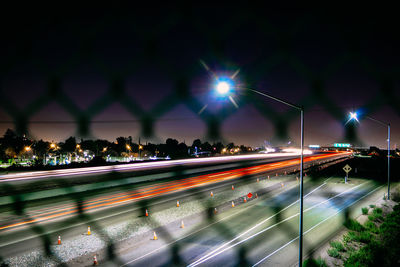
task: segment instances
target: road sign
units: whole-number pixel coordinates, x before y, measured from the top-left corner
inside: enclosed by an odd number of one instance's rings
[[[352,169],[347,163],[343,168],[344,171],[348,174]]]
[[[343,169],[346,173],[345,182],[347,185],[348,174],[352,169],[347,163],[343,168]]]
[[[253,196],[251,192],[249,193],[248,193],[247,197],[250,198]]]

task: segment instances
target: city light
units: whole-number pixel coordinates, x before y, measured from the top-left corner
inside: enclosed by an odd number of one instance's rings
[[[56,149],[56,144],[55,143],[51,143],[50,146],[50,148],[54,149],[55,147]]]
[[[31,151],[31,147],[27,146],[24,148],[26,150],[24,151],[28,151],[26,152]]]

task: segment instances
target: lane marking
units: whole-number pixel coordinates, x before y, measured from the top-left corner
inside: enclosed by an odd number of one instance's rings
[[[175,243],[195,234],[213,225],[223,221],[230,218],[231,217],[239,214],[246,211],[246,209],[242,209],[237,212],[234,213],[205,226],[187,235],[175,240],[160,247],[141,256],[123,264],[124,265],[120,265],[120,267],[127,266],[127,265],[132,263],[141,259],[157,252],[160,250],[165,248]],[[300,200],[297,200],[286,207],[283,209],[285,210]],[[275,216],[281,212],[284,211],[282,210],[271,216],[271,217]],[[257,203],[252,203],[250,207],[257,205]],[[277,193],[279,194],[274,195],[274,197],[278,195],[283,192]],[[320,187],[321,187],[326,184],[325,183],[319,186]],[[311,192],[307,194],[308,196]],[[312,190],[315,191],[315,190],[316,189]]]
[[[334,214],[328,217],[322,221],[318,223],[305,232],[304,231],[303,236],[305,235],[329,219],[335,216],[341,212],[343,210],[351,206],[355,203],[366,197],[382,187],[384,186],[382,185],[371,191],[369,193],[358,199],[349,205],[339,210]],[[271,253],[253,265],[253,267],[258,265],[267,259],[292,243],[298,239],[299,239],[299,236],[298,236],[287,243]]]
[[[86,221],[81,223],[77,223],[72,226],[69,226],[65,227],[52,231],[48,231],[47,234],[52,234],[63,230],[67,230],[71,228],[72,227],[77,227],[82,225],[86,225],[89,222],[99,221],[105,219],[106,219],[131,212],[131,211],[135,211],[141,208],[142,207],[136,207],[110,215],[106,215],[89,221],[89,220]],[[8,243],[4,244],[1,245],[0,248],[6,246],[25,241],[29,240],[34,237],[45,235],[43,234],[39,235],[37,235],[24,238],[16,241],[12,241]],[[176,200],[176,195],[165,200],[160,200],[156,202],[152,203],[152,206],[155,206],[159,204],[163,204],[173,200]],[[184,192],[184,197],[187,197],[192,196],[199,193],[203,193],[209,189],[205,188],[193,193],[188,193]],[[215,189],[221,188],[227,185],[223,184],[216,184],[212,187]],[[249,207],[253,207],[257,203],[251,203],[253,204],[249,204]],[[283,192],[278,192],[277,194],[270,196],[273,197]],[[285,190],[287,191],[293,188],[293,186]],[[1,233],[6,233],[8,230],[6,230]],[[11,231],[14,229],[9,230]],[[177,192],[172,192],[175,193]],[[169,195],[168,193],[167,196]],[[239,213],[242,211],[238,212]]]
[[[220,246],[220,247],[215,250],[211,252],[210,252],[194,262],[191,264],[195,264],[196,262],[208,257],[214,253],[215,253],[228,245],[241,237],[246,234],[263,224],[271,219],[280,213],[286,210],[297,203],[300,200],[296,200],[296,201],[292,203],[283,209],[267,218],[260,222],[255,225],[244,232],[240,234],[233,239]],[[319,186],[304,196],[304,198],[311,194],[326,184],[327,179],[323,184]]]
[[[105,200],[94,201],[92,205],[88,204],[84,204],[82,208],[84,210],[90,210],[103,207],[109,207],[128,204],[126,202],[134,202],[140,199],[152,197],[157,195],[175,192],[214,183],[219,182],[217,181],[232,180],[237,178],[243,174],[254,175],[274,169],[270,163],[226,171],[214,173],[215,174],[224,174],[225,176],[220,178],[208,179],[210,174],[207,174],[189,178],[174,183],[166,187],[155,186],[156,189],[148,190],[143,192],[139,192],[130,196],[111,197],[107,202],[108,198],[102,198]],[[33,215],[29,221],[22,221],[6,225],[0,226],[0,231],[10,228],[18,227],[36,222],[40,222],[55,218],[77,213],[78,209],[71,204],[71,207],[60,209],[42,214]],[[286,160],[278,163],[284,167],[288,167],[295,164],[295,162],[300,161],[296,159],[294,160]],[[320,159],[333,156],[330,154],[323,154],[317,157]],[[95,205],[93,204],[100,201],[100,204]],[[147,192],[155,192],[151,194]],[[165,189],[170,188],[170,191]],[[132,196],[137,195],[136,198]],[[307,158],[305,161],[309,161]]]
[[[207,257],[203,257],[188,265],[188,267],[191,267],[196,266],[210,259],[215,257],[229,249],[242,243],[252,238],[273,228],[281,224],[298,216],[299,214],[300,213],[295,213],[297,214],[292,215],[285,219],[262,230],[244,239],[217,252],[214,251],[210,253],[211,255]],[[316,204],[304,210],[304,212],[310,211],[320,205],[324,204],[332,199],[337,197],[347,192],[348,191],[352,191],[357,188],[369,182],[366,182],[361,184],[344,191],[322,202]]]

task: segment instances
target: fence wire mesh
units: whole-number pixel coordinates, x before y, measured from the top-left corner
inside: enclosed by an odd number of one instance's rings
[[[139,136],[149,138],[161,136],[157,131],[156,123],[171,111],[181,105],[185,106],[204,122],[207,138],[211,140],[224,140],[230,138],[222,135],[222,124],[239,110],[233,105],[225,105],[217,111],[205,108],[202,100],[207,92],[204,85],[200,91],[193,90],[193,83],[208,72],[200,61],[213,66],[217,62],[234,62],[230,47],[231,40],[238,42],[250,37],[256,51],[251,59],[246,59],[252,66],[241,81],[246,87],[259,88],[264,76],[283,65],[292,71],[306,83],[308,89],[296,102],[307,111],[319,107],[343,126],[343,139],[353,143],[362,143],[353,124],[343,125],[348,110],[330,98],[329,81],[341,70],[355,63],[376,85],[376,92],[360,106],[368,115],[388,107],[400,115],[400,101],[396,85],[399,75],[399,66],[384,71],[362,52],[357,34],[363,32],[361,27],[349,32],[341,24],[331,27],[329,31],[345,49],[321,68],[312,68],[296,51],[296,42],[298,37],[305,33],[316,22],[307,16],[298,18],[288,27],[282,23],[271,23],[260,11],[244,8],[229,19],[219,20],[215,15],[208,19],[189,9],[157,13],[147,17],[137,10],[115,14],[111,11],[101,19],[79,19],[57,20],[57,15],[50,16],[45,24],[55,21],[54,29],[47,28],[50,38],[55,30],[63,29],[69,42],[59,46],[61,55],[70,45],[72,53],[52,58],[50,54],[40,55],[46,48],[36,48],[36,40],[46,35],[37,23],[18,28],[22,33],[12,34],[13,40],[8,50],[3,50],[1,65],[0,108],[10,120],[3,119],[3,125],[12,124],[18,134],[29,134],[31,125],[35,123],[32,118],[52,103],[57,103],[68,116],[72,118],[78,135],[86,137],[96,135],[91,130],[93,123],[99,123],[95,118],[116,103],[127,109],[135,123],[140,123]],[[1,195],[11,197],[12,203],[1,206],[2,218],[14,223],[29,222],[25,232],[34,234],[39,238],[38,247],[44,252],[43,256],[56,266],[64,266],[70,264],[61,255],[54,244],[56,230],[49,232],[46,224],[42,224],[35,213],[35,207],[43,203],[49,206],[49,198],[33,201],[25,199],[30,193],[47,188],[58,188],[62,193],[53,201],[70,201],[71,216],[52,223],[52,229],[62,229],[75,224],[91,225],[103,249],[98,259],[112,262],[119,267],[125,263],[116,253],[121,240],[106,231],[96,218],[102,210],[95,214],[86,210],[89,202],[111,188],[129,196],[137,192],[136,185],[128,181],[132,173],[111,172],[96,178],[97,183],[84,192],[74,191],[79,184],[90,184],[88,180],[53,179],[45,182],[27,182],[21,186],[11,183],[1,183]],[[179,242],[167,226],[156,217],[143,217],[145,210],[152,210],[159,199],[144,199],[124,205],[123,209],[135,211],[121,233],[131,233],[138,219],[150,229],[155,228],[165,242],[175,244],[170,247],[170,265],[186,265],[191,263],[180,257],[186,243]],[[132,89],[127,85],[130,78],[143,75],[142,68],[149,69],[149,67],[165,74],[173,90],[166,94],[150,109],[144,108],[142,103],[132,96]],[[295,110],[277,110],[258,97],[243,90],[236,99],[239,106],[251,105],[267,120],[272,123],[275,137],[286,141],[290,136],[290,124],[298,119],[299,113]],[[105,88],[104,94],[87,105],[80,104],[66,92],[66,80],[87,66],[94,69],[105,83],[98,87]],[[201,188],[191,188],[184,193],[194,197],[201,207],[197,209],[204,215],[205,224],[212,225],[216,233],[224,240],[228,241],[236,237],[228,223],[217,223],[216,207],[220,213],[229,208],[230,202],[209,199],[209,191]],[[18,104],[8,91],[9,75],[14,75],[17,68],[34,69],[34,73],[46,78],[41,93],[36,94],[33,100],[23,105]],[[273,187],[263,188],[250,184],[248,190],[258,193],[259,197],[271,199],[272,204],[265,209],[279,214],[284,207],[274,198]],[[254,264],[248,261],[249,246],[241,245],[233,250],[239,266]],[[119,62],[112,61],[114,54],[103,53],[102,49],[118,50],[119,44],[125,48],[132,46],[132,52]],[[281,233],[289,237],[296,236],[297,229],[282,223],[283,218],[278,215],[273,218],[279,226]],[[313,183],[318,184],[333,173],[318,171],[317,167],[309,166]],[[242,172],[237,176],[244,181],[254,181],[255,177],[265,180],[268,172],[252,175]],[[170,170],[174,175],[167,181],[188,179],[189,175],[178,168]],[[44,263],[42,258],[28,255],[25,264],[40,266]],[[121,180],[121,185],[114,185],[109,188],[98,188],[99,183],[110,183]],[[196,42],[202,42],[199,46],[194,45],[195,52],[187,52],[181,49]],[[236,64],[226,63],[225,69],[233,73],[239,68]],[[254,247],[265,241],[262,237],[252,240]],[[9,263],[0,251],[0,260],[5,267]],[[312,244],[305,244],[309,254],[316,249]],[[294,183],[297,170],[292,177],[281,178]],[[64,41],[65,37],[57,36],[56,42]],[[185,39],[176,38],[183,31]],[[147,90],[138,86],[133,91]],[[244,34],[249,28],[251,24],[251,34]],[[131,43],[121,45],[126,38]],[[242,202],[243,198],[236,197],[235,201]],[[11,238],[6,234],[1,238]],[[158,77],[145,77],[153,80]],[[115,57],[122,56],[116,52]],[[7,33],[15,32],[14,28]],[[117,38],[122,35],[122,41]]]

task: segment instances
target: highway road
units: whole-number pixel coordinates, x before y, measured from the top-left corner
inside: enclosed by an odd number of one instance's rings
[[[299,156],[299,152],[292,152],[290,153],[277,153],[240,155],[230,156],[211,157],[160,161],[137,163],[113,165],[109,166],[86,167],[80,168],[65,169],[45,171],[21,172],[0,175],[0,183],[20,181],[27,181],[60,178],[66,178],[81,177],[85,175],[98,175],[116,172],[135,172],[147,170],[155,171],[157,169],[162,169],[182,166],[186,168],[208,165],[215,165],[219,164],[251,161],[262,160],[294,158]]]
[[[236,207],[227,210],[217,215],[206,223],[195,224],[184,231],[176,227],[177,223],[167,226],[168,235],[159,235],[159,240],[149,240],[149,232],[147,238],[141,237],[119,252],[120,256],[119,261],[124,264],[105,263],[106,266],[165,266],[172,263],[184,266],[293,266],[297,263],[298,255],[298,188],[292,188],[272,197],[260,197]],[[338,184],[338,179],[333,178],[317,184],[306,183],[304,226],[305,237],[304,242],[305,251],[310,252],[341,228],[344,220],[343,214],[349,209],[353,209],[353,213],[357,213],[361,206],[381,198],[380,187],[370,182],[359,180],[347,185]]]
[[[178,180],[170,179],[137,184],[128,191],[111,189],[100,194],[80,199],[67,200],[54,198],[54,202],[47,201],[27,207],[24,211],[24,216],[12,214],[13,210],[1,212],[0,237],[1,258],[24,254],[33,247],[42,245],[45,237],[51,239],[60,234],[67,240],[72,240],[78,235],[82,235],[82,229],[90,223],[95,232],[131,219],[140,220],[147,220],[157,214],[161,214],[175,199],[180,199],[182,203],[181,211],[185,210],[185,203],[201,203],[212,190],[215,195],[211,203],[207,203],[190,211],[183,212],[166,220],[167,223],[161,221],[151,224],[153,229],[161,228],[160,237],[157,244],[149,242],[147,238],[142,239],[145,243],[143,249],[133,250],[141,255],[146,255],[148,246],[149,251],[154,250],[154,245],[163,244],[164,233],[173,233],[178,229],[169,229],[169,224],[176,225],[175,219],[184,217],[188,224],[184,231],[197,224],[196,229],[211,229],[215,238],[219,240],[212,247],[218,245],[225,235],[215,234],[215,229],[209,225],[219,224],[213,220],[219,216],[230,216],[230,202],[234,201],[239,211],[242,205],[255,206],[253,202],[260,202],[266,200],[271,204],[281,207],[298,197],[297,188],[297,181],[295,176],[273,176],[278,171],[282,172],[293,170],[293,166],[298,165],[298,159],[289,159],[284,160],[274,160],[270,162],[238,168],[232,168],[193,175]],[[153,263],[149,265],[163,265],[169,261],[170,251],[161,249],[158,252],[136,260],[129,248],[126,252],[122,245],[117,247],[121,254],[121,260],[119,264],[132,261],[130,265]],[[227,235],[233,237],[241,233],[236,231],[244,230],[244,218],[250,222],[258,221],[269,214],[266,210],[260,209],[252,215],[244,214],[237,217],[233,214],[229,222],[234,224],[228,227]],[[194,244],[187,246],[185,240],[183,254],[180,260],[186,264],[192,262],[196,263],[211,262],[220,259],[219,255],[204,259],[200,257],[203,253]],[[342,154],[322,154],[307,157],[305,161],[309,163],[314,163],[340,157],[347,156]],[[73,265],[80,266],[91,259],[86,254],[69,261]],[[255,200],[254,196],[246,203],[242,203],[247,191],[257,192],[259,197]],[[211,206],[219,208],[216,216],[206,216]],[[202,238],[209,234],[198,232],[199,236],[193,236],[196,241],[199,237],[199,244],[203,243]],[[286,210],[292,212],[298,210],[295,202]],[[149,218],[144,216],[144,208],[151,212]],[[306,190],[312,190],[315,185],[310,183],[306,186]],[[227,255],[236,249],[232,248],[220,254]],[[37,179],[44,179],[43,174],[33,176]],[[254,234],[253,229],[242,237]],[[294,216],[288,223],[292,223],[296,220]],[[179,231],[176,236],[181,236],[183,231]],[[155,257],[160,261],[153,261],[151,257]],[[323,194],[327,189],[317,191]],[[146,230],[139,234],[148,234]],[[213,240],[204,242],[212,244]],[[237,187],[233,191],[231,185]],[[99,258],[103,260],[103,256],[99,254]],[[268,173],[271,179],[266,179]],[[226,196],[231,201],[226,202]],[[275,202],[269,202],[276,197]],[[177,239],[169,237],[172,241]],[[227,196],[227,187],[229,192]]]

